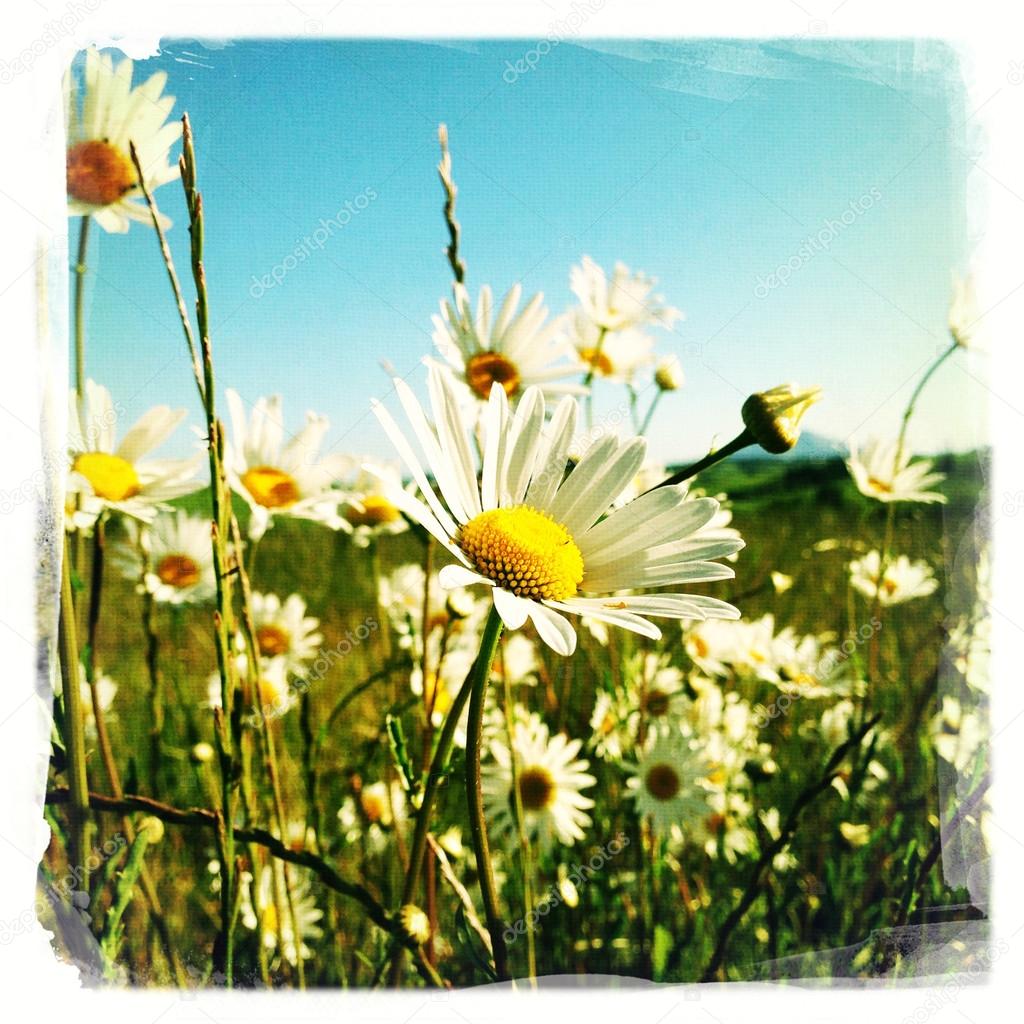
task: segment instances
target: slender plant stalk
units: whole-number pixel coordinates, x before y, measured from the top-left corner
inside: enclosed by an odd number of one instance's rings
[[[756,443],[755,439],[746,428],[737,437],[723,447],[712,452],[696,462],[680,470],[649,490],[653,490],[666,486],[678,484],[685,481],[746,447]]]
[[[529,916],[534,904],[533,885],[533,862],[531,846],[527,832],[519,780],[519,769],[514,740],[513,705],[511,687],[507,670],[503,664],[502,675],[506,736],[509,752],[512,800],[520,848],[521,866],[523,877],[523,919],[526,930],[528,973],[532,988],[536,986],[536,946],[533,931],[529,924]]]
[[[475,662],[455,697],[440,732],[424,787],[411,846],[402,897],[402,905],[414,902],[420,879],[426,850],[431,816],[439,789],[445,777],[460,719],[471,694],[475,672]],[[392,963],[391,984],[396,986],[400,980],[403,962],[401,950],[397,949]]]
[[[264,743],[265,763],[271,787],[274,815],[278,831],[282,839],[286,838],[286,818],[273,728],[262,693],[261,660],[252,613],[252,592],[248,573],[240,558],[237,562],[237,574],[241,596],[241,622],[249,670],[246,675],[251,675],[261,734]],[[283,870],[287,909],[292,923],[293,941],[299,954],[299,929],[293,894],[294,887],[289,866],[285,863]],[[230,521],[232,548],[237,553],[243,549],[237,518],[231,513]],[[305,987],[303,956],[296,955],[296,972],[300,990]]]
[[[203,256],[204,219],[202,197],[196,187],[196,163],[190,122],[186,114],[183,118],[183,150],[179,164],[189,217],[192,274],[196,290],[198,347],[156,205],[146,183],[135,145],[129,145],[139,184],[148,205],[167,273],[171,284],[192,363],[196,386],[204,409],[210,473],[211,509],[211,537],[217,594],[214,622],[218,666],[221,682],[221,706],[213,710],[221,780],[221,804],[218,813],[217,834],[222,873],[221,896],[221,931],[215,946],[214,967],[229,988],[233,986],[234,960],[234,925],[237,907],[237,893],[233,819],[237,793],[236,758],[239,728],[233,712],[235,682],[232,651],[233,621],[231,576],[238,568],[238,557],[229,550],[231,496],[224,469],[224,432],[215,409],[215,384],[209,328],[209,308]]]
[[[80,687],[80,668],[73,594],[71,582],[70,546],[66,538],[61,566],[61,592],[58,642],[65,724],[64,739],[68,763],[67,774],[71,796],[68,859],[72,866],[86,872],[89,852],[92,840],[93,825],[90,814],[85,745],[84,718],[85,714]],[[82,888],[87,890],[88,876],[83,874]]]
[[[501,618],[493,604],[483,630],[478,657],[473,669],[466,746],[466,792],[471,834],[475,851],[481,894],[488,930],[491,936],[495,971],[499,981],[509,980],[507,953],[490,855],[481,784],[480,767],[483,716],[486,692],[492,665],[503,627]]]
[[[457,190],[452,177],[450,152],[448,146],[448,134],[446,124],[440,124],[438,130],[438,137],[441,150],[441,159],[437,169],[445,195],[444,215],[449,235],[449,244],[446,249],[446,254],[456,282],[461,285],[465,282],[466,266],[459,253],[461,230],[455,211]]]
[[[91,217],[87,215],[81,217],[77,257],[74,269],[75,278],[74,297],[75,385],[77,396],[80,404],[84,395],[85,371],[85,341],[84,300],[89,232]]]
[[[146,583],[150,567],[143,526],[139,531],[138,540],[139,555],[142,568],[140,583],[142,600],[142,623],[146,641],[146,663],[149,682],[149,705],[151,717],[150,731],[150,789],[153,796],[159,796],[160,785],[159,770],[162,758],[162,732],[164,725],[163,689],[159,663],[159,639],[155,624],[156,602]]]
[[[643,421],[638,432],[638,436],[644,436],[650,425],[661,398],[664,392],[661,388],[658,388],[649,405]]]
[[[598,338],[593,351],[590,355],[588,361],[589,366],[582,385],[586,388],[586,413],[588,430],[593,427],[593,399],[592,386],[595,376],[598,363],[601,356],[604,342],[608,333],[608,328],[602,327],[599,330]]]

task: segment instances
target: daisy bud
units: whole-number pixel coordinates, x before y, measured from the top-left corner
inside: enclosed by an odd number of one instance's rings
[[[192,760],[198,763],[207,763],[213,760],[215,752],[213,747],[209,742],[201,741],[193,746],[191,753]]]
[[[424,911],[414,904],[406,904],[400,909],[399,918],[403,929],[417,944],[422,945],[429,940],[431,932],[429,919]]]
[[[763,392],[753,394],[744,403],[741,410],[742,419],[749,433],[763,449],[773,454],[781,454],[795,447],[800,435],[799,423],[804,414],[821,396],[821,390],[818,386],[800,392],[796,385],[782,385]]]
[[[680,389],[684,383],[685,377],[680,361],[675,355],[670,355],[660,359],[655,372],[655,382],[660,391],[672,391]]]
[[[140,826],[140,832],[145,832],[147,843],[152,844],[159,843],[163,838],[165,829],[162,821],[158,818],[154,816],[147,816],[142,822]]]
[[[794,581],[792,576],[776,571],[772,571],[770,575],[774,589],[777,594],[783,593],[791,588]]]

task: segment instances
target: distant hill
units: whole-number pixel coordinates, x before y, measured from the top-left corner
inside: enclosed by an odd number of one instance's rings
[[[782,459],[788,462],[794,462],[804,460],[827,460],[837,458],[845,459],[848,454],[848,444],[814,432],[804,431],[795,447],[781,456],[773,455],[754,445],[736,454],[735,461],[759,460],[773,460]]]

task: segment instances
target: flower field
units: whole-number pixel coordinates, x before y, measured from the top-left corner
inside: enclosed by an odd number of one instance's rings
[[[59,950],[99,984],[275,988],[453,986],[570,975],[620,975],[675,983],[789,978],[904,979],[969,963],[985,935],[988,652],[985,452],[916,456],[906,434],[934,379],[975,343],[969,281],[953,291],[947,342],[919,372],[896,437],[858,437],[828,455],[802,456],[801,428],[827,429],[831,396],[814,387],[768,386],[740,401],[743,432],[692,463],[664,466],[649,459],[647,434],[687,387],[669,340],[681,314],[648,275],[581,257],[566,273],[574,304],[552,315],[541,296],[466,281],[454,164],[441,128],[437,225],[449,266],[424,363],[365,399],[394,458],[373,459],[324,444],[335,409],[311,411],[274,395],[244,396],[219,376],[206,296],[219,271],[204,261],[203,154],[172,113],[162,74],[133,85],[133,67],[90,52],[78,90],[69,92],[68,197],[81,242],[73,272],[73,344],[59,621],[51,648],[55,714],[45,814],[53,836],[41,869],[39,911]],[[108,387],[88,375],[89,330],[83,302],[91,246],[116,246],[132,220],[168,272],[167,315],[181,318],[181,364],[193,368],[197,401],[188,410],[159,406],[126,423]],[[190,267],[174,266],[165,240],[169,231],[190,233]],[[160,450],[193,427],[192,455],[168,458]],[[614,423],[594,409],[596,392],[622,398]]]

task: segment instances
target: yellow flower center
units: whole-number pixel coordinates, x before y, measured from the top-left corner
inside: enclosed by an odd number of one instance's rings
[[[392,503],[382,496],[376,495],[371,495],[360,499],[361,509],[350,506],[346,508],[344,514],[347,521],[354,526],[373,526],[390,524],[400,518],[400,512]]]
[[[110,501],[123,501],[139,493],[141,489],[141,484],[132,464],[118,456],[101,452],[85,452],[77,457],[72,469],[87,479],[97,497]]]
[[[595,373],[601,376],[610,376],[614,374],[615,370],[614,364],[603,351],[596,347],[585,347],[579,350],[580,358],[586,363],[590,365]]]
[[[582,580],[584,569],[582,555],[567,530],[545,513],[525,505],[480,513],[461,528],[457,542],[480,573],[517,596],[539,600],[565,600],[576,593]]]
[[[894,579],[886,577],[881,582],[881,588],[889,596],[893,595],[898,590],[898,585]]]
[[[709,647],[706,641],[700,635],[691,635],[690,641],[693,651],[696,656],[701,658],[706,657],[709,653]]]
[[[672,765],[665,763],[660,763],[652,766],[647,772],[645,778],[645,786],[650,795],[660,801],[669,801],[677,795],[681,787],[681,781],[677,772]]]
[[[868,484],[876,490],[883,493],[893,493],[893,487],[891,483],[882,480],[872,476],[868,478]]]
[[[370,823],[376,823],[382,821],[388,811],[385,799],[380,795],[376,793],[368,793],[364,790],[360,796],[360,800],[364,814]]]
[[[156,574],[163,583],[178,588],[183,588],[194,585],[199,582],[200,574],[197,564],[189,556],[172,554],[164,557],[156,567]]]
[[[292,476],[281,470],[268,466],[259,466],[247,470],[241,479],[243,484],[254,500],[260,505],[267,508],[286,508],[296,503],[301,497],[297,483]]]
[[[521,381],[517,368],[500,354],[489,351],[473,355],[466,363],[465,371],[466,381],[477,396],[487,400],[494,382],[500,383],[508,397],[513,397],[519,389]]]
[[[260,654],[265,657],[273,657],[287,653],[290,649],[291,643],[291,638],[289,633],[279,626],[272,624],[264,624],[256,629],[256,639]]]
[[[523,769],[520,773],[518,779],[520,798],[524,810],[537,812],[545,809],[553,803],[556,793],[556,785],[550,772],[545,767],[536,766]]]
[[[129,157],[118,148],[103,140],[88,140],[76,144],[68,150],[66,159],[67,193],[77,200],[99,206],[106,206],[116,202],[137,183],[136,173]]]
[[[452,698],[443,679],[439,679],[436,673],[430,673],[427,678],[427,682],[424,688],[424,699],[427,706],[431,708],[432,713],[446,715],[452,704]]]

